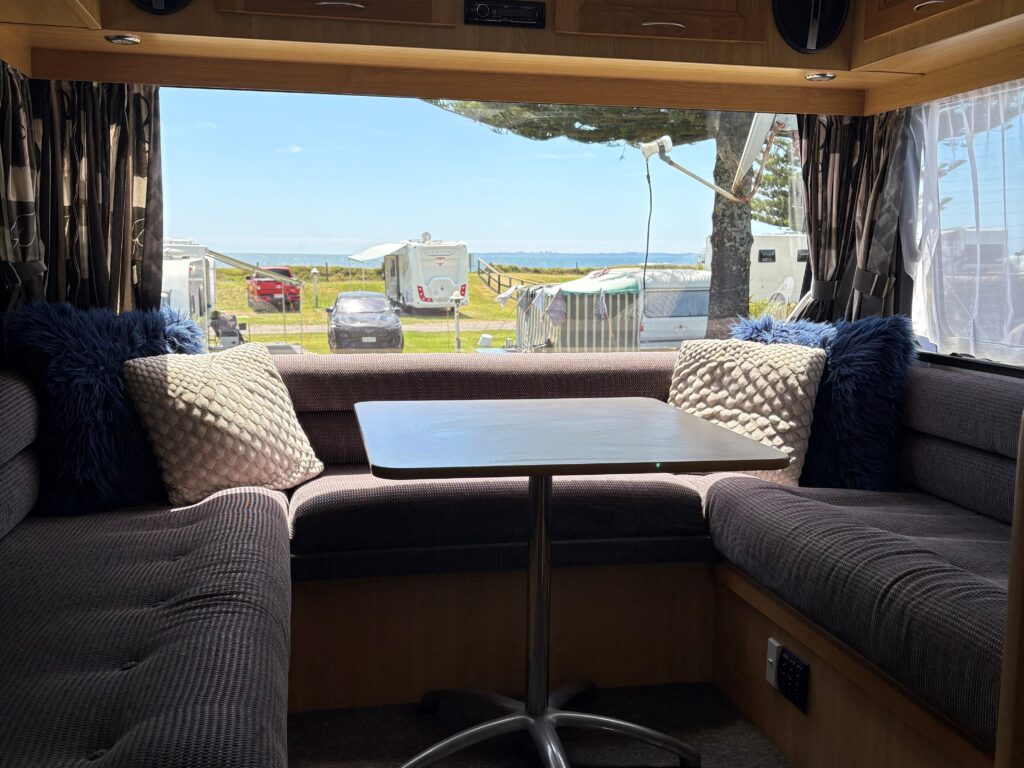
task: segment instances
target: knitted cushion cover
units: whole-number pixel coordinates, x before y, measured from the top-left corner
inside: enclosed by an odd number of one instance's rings
[[[824,350],[788,344],[765,345],[752,342],[729,340],[694,340],[682,344],[674,372],[668,401],[681,409],[785,452],[790,456],[790,466],[781,470],[749,472],[753,475],[777,482],[796,485],[800,476],[810,436],[815,400],[825,364]]]
[[[127,361],[123,367],[128,390],[142,419],[158,459],[171,503],[192,504],[219,490],[250,485],[276,489],[288,489],[321,473],[323,469],[298,421],[287,390],[265,346],[248,344],[219,353],[192,357],[169,355]]]

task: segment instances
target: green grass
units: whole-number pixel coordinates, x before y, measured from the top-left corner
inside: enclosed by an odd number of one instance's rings
[[[363,270],[346,268],[320,268],[321,275],[318,282],[320,307],[315,307],[310,267],[292,267],[296,277],[304,281],[301,312],[288,312],[285,319],[287,334],[282,332],[282,313],[278,311],[256,312],[247,306],[245,272],[233,269],[217,269],[216,274],[216,304],[218,310],[237,315],[239,322],[250,324],[250,340],[259,342],[282,341],[300,345],[308,352],[329,353],[326,330],[312,330],[324,327],[329,322],[324,308],[331,305],[338,292],[362,290],[384,292],[382,272],[372,269]],[[462,330],[462,352],[474,352],[480,335],[485,332],[493,335],[493,347],[503,346],[504,340],[515,336],[515,304],[510,302],[503,307],[495,301],[495,293],[480,280],[476,273],[471,273],[469,280],[469,303],[459,311],[463,321],[486,325],[485,329]],[[416,314],[402,315],[403,326],[427,327],[431,330],[405,330],[405,352],[454,352],[451,313]],[[575,279],[593,270],[511,268],[510,275],[536,281],[540,279],[548,283],[560,283]],[[752,298],[749,305],[751,317],[767,313],[781,319],[786,317],[795,305],[784,305]]]
[[[454,352],[454,335],[442,331],[438,332],[428,331],[406,331],[404,352],[412,353],[441,352]],[[292,344],[300,344],[305,352],[330,353],[326,332],[300,334],[290,332],[286,337],[282,334],[254,334],[249,337],[251,341],[265,343],[275,341],[286,341]],[[481,331],[462,332],[462,352],[475,352]],[[490,333],[494,337],[492,347],[502,347],[506,338],[515,338],[514,329]]]
[[[749,317],[760,317],[767,314],[776,319],[783,320],[795,309],[796,303],[785,304],[767,299],[761,299],[750,297],[748,305]]]
[[[327,321],[325,308],[331,305],[338,292],[362,290],[384,292],[384,282],[377,270],[367,270],[367,280],[363,280],[335,272],[327,279],[321,278],[318,282],[320,308],[315,307],[313,287],[308,268],[294,268],[297,277],[305,281],[301,291],[301,312],[288,312],[285,320],[290,328],[301,323],[308,326],[324,325]],[[218,269],[216,279],[216,303],[219,310],[237,315],[239,321],[248,323],[252,326],[267,325],[281,326],[283,314],[279,311],[255,312],[247,305],[245,275],[241,270]],[[460,316],[467,321],[493,322],[496,330],[503,324],[507,327],[515,327],[515,306],[509,302],[503,307],[495,301],[495,293],[484,284],[475,273],[471,273],[468,287],[469,303],[460,310]],[[418,313],[403,315],[403,323],[435,325],[442,330],[450,321],[450,313],[439,312],[427,314]],[[550,283],[573,279],[577,276],[559,274],[546,276]]]

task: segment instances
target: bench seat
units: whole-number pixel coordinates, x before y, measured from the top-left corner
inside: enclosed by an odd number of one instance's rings
[[[719,479],[708,491],[708,521],[715,546],[724,558],[869,660],[990,748],[994,745],[1009,571],[1011,526],[921,492],[884,493],[780,486],[746,476]]]
[[[71,518],[28,516],[0,540],[0,766],[187,766],[229,768],[284,768],[287,764],[286,735],[290,602],[285,495],[273,491],[242,489],[219,493],[191,507],[134,509]]]
[[[375,478],[365,464],[329,466],[323,475],[301,486],[292,495],[289,513],[292,531],[293,577],[297,580],[525,568],[527,555],[528,490],[527,478],[395,481]],[[550,523],[554,566],[710,560],[713,555],[698,493],[671,474],[556,477],[553,482],[553,506]]]

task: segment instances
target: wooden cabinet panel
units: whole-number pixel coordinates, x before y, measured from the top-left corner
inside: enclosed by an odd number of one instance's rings
[[[556,6],[555,28],[557,32],[581,34],[670,38],[723,41],[766,42],[768,0],[559,0]]]
[[[456,17],[454,0],[221,0],[221,10],[248,14],[294,16],[328,19],[350,20],[427,25],[455,26]]]
[[[924,20],[973,3],[978,0],[867,0],[865,5],[864,28],[863,36],[865,40],[898,30]]]

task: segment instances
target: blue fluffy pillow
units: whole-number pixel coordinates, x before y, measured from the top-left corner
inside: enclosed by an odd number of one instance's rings
[[[882,490],[891,488],[895,483],[893,467],[905,387],[910,365],[916,353],[911,322],[904,315],[886,318],[872,317],[853,322],[839,321],[835,326],[807,321],[785,322],[766,317],[741,321],[731,329],[735,338],[770,343],[789,343],[824,348],[827,356],[826,368],[817,397],[809,444],[800,481],[805,486]]]
[[[731,336],[737,340],[752,341],[768,344],[777,343],[786,343],[809,347],[825,347],[827,342],[835,336],[836,328],[830,324],[805,320],[791,321],[779,321],[767,314],[757,318],[741,318],[731,328]]]
[[[910,366],[916,354],[913,329],[907,316],[895,316],[887,318],[872,317],[853,322],[838,321],[834,338],[826,345],[827,361],[826,373],[819,390],[808,448],[800,482],[806,486],[880,490],[892,488],[896,482],[894,466],[905,388]]]
[[[162,501],[164,496],[159,469],[140,420],[126,392],[122,377],[122,364],[129,359],[171,353],[198,353],[203,351],[203,331],[190,320],[165,310],[133,311],[118,315],[108,310],[79,310],[69,304],[33,303],[6,317],[8,363],[33,381],[41,401],[41,423],[37,446],[42,472],[38,513],[70,516],[105,511],[126,506]]]

